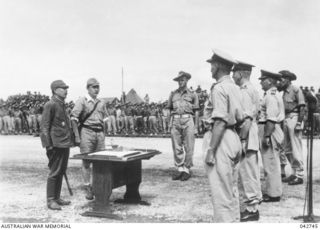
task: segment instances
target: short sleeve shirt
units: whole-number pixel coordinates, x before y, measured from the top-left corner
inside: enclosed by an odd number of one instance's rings
[[[168,104],[167,108],[171,110],[173,115],[174,114],[180,114],[178,115],[185,114],[193,114],[195,110],[199,109],[199,102],[197,94],[193,92],[189,89],[188,88],[182,91],[178,89],[172,92],[169,97]]]
[[[283,96],[283,100],[286,114],[292,112],[297,112],[297,108],[302,105],[305,105],[305,101],[304,96],[300,88],[297,87],[291,84],[284,90]]]
[[[264,97],[261,102],[259,122],[271,121],[279,123],[280,122],[284,120],[284,106],[283,101],[281,97],[276,88],[277,87],[273,87],[266,91],[266,92]]]
[[[98,99],[93,99],[88,96],[87,96],[79,98],[76,102],[75,105],[71,113],[71,119],[74,119],[79,121],[84,119],[84,118],[87,114],[91,112],[94,107],[95,104],[99,102],[95,110],[92,114],[84,123],[84,125],[95,127],[93,126],[100,126],[104,124],[104,120],[108,115],[106,104],[102,101]]]
[[[249,117],[255,120],[257,119],[259,108],[259,93],[252,84],[251,82],[245,82],[240,88],[243,95],[244,115],[245,117]]]
[[[205,104],[204,114],[204,118],[207,123],[213,123],[215,119],[220,119],[226,122],[228,126],[232,126],[242,121],[243,121],[244,115],[243,108],[244,108],[242,100],[243,97],[238,86],[232,81],[229,75],[227,75],[218,80],[217,83],[212,86],[209,98]]]

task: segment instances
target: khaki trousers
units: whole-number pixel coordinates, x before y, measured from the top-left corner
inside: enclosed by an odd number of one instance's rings
[[[233,130],[227,129],[224,134],[215,156],[215,165],[211,167],[205,164],[205,169],[208,177],[211,190],[214,215],[213,222],[220,222],[228,223],[233,222],[239,222],[240,218],[239,196],[238,191],[238,186],[239,162],[241,151],[241,144],[238,136]],[[210,142],[212,134],[210,130],[204,134],[203,141],[203,152],[205,157],[207,151],[210,146]]]
[[[303,178],[304,172],[303,164],[302,145],[302,131],[296,131],[295,128],[297,122],[298,116],[298,114],[290,114],[284,121],[284,152],[289,161],[291,165],[292,170],[292,174],[300,178]]]
[[[174,156],[174,160],[175,166],[179,167],[180,166],[184,166],[190,169],[193,165],[193,157],[195,140],[194,131],[194,124],[193,119],[191,116],[188,118],[175,118],[173,119],[173,123],[171,131],[171,135],[172,145]]]
[[[271,145],[267,147],[262,145],[262,139],[264,136],[264,124],[259,124],[260,149],[261,153],[262,160],[264,168],[266,184],[266,194],[272,197],[280,197],[282,194],[281,170],[280,165],[280,155],[281,145],[283,141],[283,133],[281,129],[279,124],[275,124],[275,129],[271,136]]]
[[[239,178],[240,184],[239,189],[239,193],[243,195],[244,199],[244,203],[248,204],[248,206],[257,204],[261,201],[262,197],[260,179],[260,174],[258,158],[258,151],[248,150],[245,155],[243,155],[240,162],[239,173]]]

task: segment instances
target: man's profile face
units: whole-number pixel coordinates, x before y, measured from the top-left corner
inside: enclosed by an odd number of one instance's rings
[[[188,81],[186,77],[183,77],[178,80],[179,88],[183,88],[187,86],[187,81]]]
[[[100,90],[100,86],[98,85],[92,85],[94,86],[90,86],[86,89],[88,89],[88,92],[91,97],[96,98],[98,95]]]
[[[239,86],[240,86],[241,80],[242,79],[240,71],[235,71],[234,73],[233,71],[233,76],[232,77],[236,85],[237,84]]]
[[[281,78],[279,82],[280,85],[282,89],[284,89],[290,84],[290,80],[287,78]]]
[[[216,77],[218,70],[218,63],[214,62],[212,63],[211,64],[211,68],[212,78],[216,78]]]
[[[261,86],[264,91],[267,91],[270,87],[270,82],[268,78],[264,78],[266,79],[261,79],[260,82]]]

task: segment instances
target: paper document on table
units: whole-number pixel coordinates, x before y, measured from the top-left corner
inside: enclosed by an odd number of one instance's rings
[[[95,152],[88,155],[94,156],[92,155],[107,156],[118,157],[122,158],[120,157],[125,157],[141,153],[138,151],[111,151],[105,150],[103,151]]]

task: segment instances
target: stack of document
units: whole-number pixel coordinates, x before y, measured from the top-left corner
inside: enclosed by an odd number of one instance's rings
[[[141,152],[139,151],[117,151],[103,150],[105,151],[101,151],[88,154],[91,156],[106,156],[111,159],[113,158],[120,159],[118,158],[122,159],[135,155],[139,154]]]

